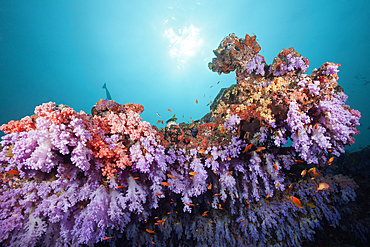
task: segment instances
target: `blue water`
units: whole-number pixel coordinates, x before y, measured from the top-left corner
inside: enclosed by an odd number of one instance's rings
[[[235,74],[219,75],[210,71],[207,65],[221,40],[230,33],[234,33],[239,37],[256,34],[262,48],[260,54],[264,56],[267,63],[272,63],[273,58],[284,48],[293,47],[302,55],[310,59],[309,73],[328,61],[342,64],[339,74],[339,84],[349,96],[347,104],[362,113],[360,134],[355,137],[356,143],[347,149],[356,150],[369,144],[370,134],[370,113],[368,96],[370,92],[370,70],[368,64],[370,45],[370,1],[336,0],[318,1],[188,1],[66,1],[0,1],[0,75],[1,91],[0,125],[32,114],[35,106],[49,101],[67,105],[78,111],[82,110],[88,113],[94,104],[101,98],[106,99],[106,93],[102,86],[106,83],[112,98],[119,103],[139,103],[144,106],[143,119],[155,125],[158,119],[157,112],[166,120],[176,114],[180,122],[200,118],[209,111],[207,104],[216,96],[220,89],[235,83]]]

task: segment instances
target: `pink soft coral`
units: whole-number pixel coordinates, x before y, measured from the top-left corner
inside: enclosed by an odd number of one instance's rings
[[[35,114],[48,120],[57,125],[59,125],[62,123],[68,123],[71,119],[77,115],[77,113],[72,109],[74,108],[65,107],[61,107],[59,108],[55,107],[55,103],[51,102],[47,103],[45,103],[35,108]]]
[[[138,140],[142,135],[150,139],[154,139],[157,132],[148,122],[142,120],[141,116],[137,112],[131,111],[126,112],[128,113],[120,113],[119,115],[113,114],[106,116],[109,126],[110,124],[111,134],[121,134],[128,135],[131,140]]]

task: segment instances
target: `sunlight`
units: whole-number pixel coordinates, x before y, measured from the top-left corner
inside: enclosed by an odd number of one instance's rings
[[[199,30],[192,25],[188,27],[179,28],[177,32],[172,28],[166,29],[164,36],[170,40],[170,45],[169,43],[170,51],[170,55],[177,58],[179,68],[180,63],[186,63],[186,57],[194,56],[197,50],[202,43],[202,39],[198,38]],[[164,22],[166,23],[169,21],[167,20]]]

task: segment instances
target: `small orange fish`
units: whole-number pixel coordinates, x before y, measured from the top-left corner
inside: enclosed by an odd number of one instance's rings
[[[184,203],[189,206],[194,206],[194,204],[192,203]]]
[[[182,118],[184,118],[184,115],[182,115]]]
[[[167,176],[173,179],[177,179],[177,178],[171,175],[172,174],[167,174]]]
[[[250,210],[250,205],[249,201],[246,200],[247,203]]]
[[[124,187],[126,187],[122,185],[117,187],[115,188],[118,189],[119,189]]]
[[[220,183],[223,183],[225,181],[220,181]]]
[[[313,168],[313,172],[315,176],[319,176],[320,175],[316,172],[316,168]]]
[[[252,143],[247,146],[245,148],[243,152],[244,153],[248,151],[253,145]]]
[[[216,174],[219,172],[217,170],[213,172]]]
[[[266,149],[265,147],[261,147],[259,148],[254,152],[259,152]]]
[[[176,223],[176,225],[180,225],[180,223]]]
[[[176,116],[176,114],[174,114],[172,118],[175,118]]]
[[[227,160],[230,161],[232,159],[229,157],[227,157]]]
[[[135,180],[139,179],[139,177],[134,177],[133,180]]]
[[[152,233],[153,235],[154,231],[153,230],[147,229],[145,230],[149,233]]]
[[[172,185],[166,182],[162,182],[160,183],[165,186],[169,186]]]
[[[304,163],[304,161],[300,160],[296,160],[296,159],[293,161],[300,163]]]
[[[274,166],[278,174],[279,174],[278,168],[277,167],[275,163],[273,163]]]
[[[328,189],[330,186],[326,183],[320,183],[317,187],[315,191],[315,193],[318,191],[322,191]]]
[[[248,223],[245,223],[241,226],[244,227],[246,227],[244,226]]]
[[[156,193],[155,196],[160,196],[164,194],[161,193]]]
[[[266,198],[269,198],[271,195],[271,193],[267,195]]]
[[[161,122],[161,120],[158,120],[156,124],[162,123]]]
[[[160,225],[160,223],[153,223],[156,225]]]
[[[215,223],[213,222],[215,221],[210,221],[211,224]]]
[[[108,240],[114,238],[112,237],[107,237],[102,240]]]
[[[256,138],[258,141],[261,136],[262,135],[260,135],[259,134]]]
[[[307,203],[306,205],[310,207],[311,208],[316,208],[316,205],[312,203]]]
[[[157,112],[156,111],[156,115],[161,118],[163,117]]]
[[[201,154],[205,153],[205,150],[204,149],[201,149],[197,152]]]
[[[197,173],[192,171],[188,173],[190,174],[189,175],[195,176],[196,174],[197,176]]]
[[[304,177],[306,175],[307,171],[306,169],[301,172],[301,176]]]
[[[171,109],[168,109],[169,112],[172,112]]]
[[[212,184],[211,182],[207,189],[210,190],[212,188]]]
[[[207,216],[208,211],[206,211],[201,215],[203,216]]]
[[[154,245],[156,245],[156,243],[152,241],[151,243]]]
[[[190,179],[194,179],[194,177],[190,177]],[[194,193],[194,188],[193,191]]]
[[[328,160],[328,164],[331,165],[332,161],[333,163],[334,157],[335,156],[332,157]]]
[[[328,149],[328,152],[332,152],[332,150],[330,149]]]
[[[192,119],[192,117],[189,118]]]
[[[221,205],[222,204],[218,204],[218,208],[221,209],[223,209]]]
[[[220,193],[216,193],[218,194],[214,194],[214,196],[218,196],[222,194]]]
[[[70,178],[70,175],[67,174],[66,177],[69,178]]]
[[[198,100],[196,100],[196,103],[198,103]]]
[[[299,209],[300,210],[302,208],[301,203],[299,199],[293,196],[290,196],[290,198],[293,202]]]
[[[228,176],[232,174],[233,172],[234,171],[229,171],[226,176]]]
[[[20,172],[16,170],[11,170],[7,172],[8,174],[15,175],[19,175]]]
[[[163,120],[161,122],[163,125]]]

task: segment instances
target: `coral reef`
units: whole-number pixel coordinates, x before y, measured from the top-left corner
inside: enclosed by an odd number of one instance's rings
[[[344,104],[348,98],[337,84],[339,64],[326,63],[309,75],[305,74],[308,67],[308,59],[300,55],[292,48],[282,50],[269,66],[258,53],[260,49],[255,36],[246,35],[244,39],[231,34],[221,42],[208,68],[220,74],[236,70],[237,84],[221,91],[210,108],[211,112],[201,119],[187,123],[176,123],[175,116],[167,122],[166,127],[159,130],[140,118],[143,107],[137,104],[121,105],[111,100],[99,100],[89,115],[83,112],[77,113],[71,108],[50,102],[37,107],[33,116],[10,122],[0,127],[7,135],[2,138],[0,152],[0,170],[2,174],[0,192],[0,242],[7,246],[70,246],[102,244],[111,245],[122,244],[136,246],[179,246],[185,244],[189,246],[297,246],[315,242],[315,232],[326,227],[337,228],[346,205],[355,200],[357,185],[351,178],[330,171],[333,159],[344,153],[345,146],[353,144],[361,114]],[[368,228],[359,223],[351,229],[361,236]],[[364,237],[358,241],[367,242]]]

